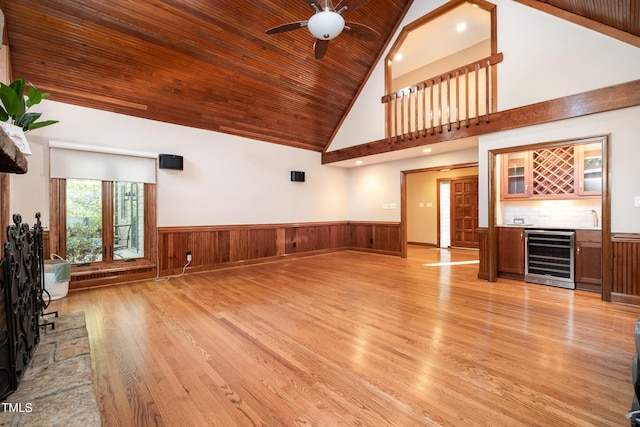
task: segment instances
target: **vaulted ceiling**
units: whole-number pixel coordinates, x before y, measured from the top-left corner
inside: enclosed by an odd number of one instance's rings
[[[315,13],[306,0],[145,0],[3,0],[14,77],[24,77],[44,91],[50,92],[52,100],[241,136],[318,151],[325,147],[410,1],[406,0],[373,0],[359,8],[343,13],[346,20],[365,24],[382,34],[377,41],[360,41],[346,33],[330,41],[328,51],[322,60],[315,60],[312,46],[315,39],[306,28],[279,34],[266,35],[265,30],[284,23],[307,19]],[[347,0],[351,4],[363,2],[359,0]]]
[[[319,151],[328,145],[360,89],[413,0],[342,0],[354,4],[367,3],[344,14],[346,20],[365,24],[382,34],[376,41],[361,41],[345,33],[330,41],[328,51],[323,59],[315,60],[313,48],[314,37],[304,28],[284,33],[266,34],[266,29],[288,22],[306,20],[314,13],[309,0],[146,0],[0,0],[0,6],[4,11],[13,77],[23,77],[51,95],[52,100],[166,122],[242,136],[263,141]],[[546,3],[640,37],[639,0],[519,0],[523,3]]]

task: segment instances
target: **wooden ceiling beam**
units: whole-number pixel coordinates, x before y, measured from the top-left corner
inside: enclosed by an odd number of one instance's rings
[[[491,114],[489,123],[481,122],[477,125],[471,125],[457,130],[453,126],[451,131],[436,132],[433,136],[427,132],[427,136],[397,141],[385,139],[329,152],[322,153],[322,163],[326,164],[396,151],[474,136],[567,119],[640,105],[640,79],[625,83],[555,99]]]

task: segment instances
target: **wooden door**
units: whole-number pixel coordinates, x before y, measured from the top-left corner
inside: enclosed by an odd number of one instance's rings
[[[478,248],[479,244],[478,229],[478,176],[451,180],[451,247],[457,247]]]

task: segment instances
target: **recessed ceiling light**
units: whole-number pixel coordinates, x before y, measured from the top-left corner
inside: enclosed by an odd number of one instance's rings
[[[430,153],[432,150],[430,148],[426,148],[422,150],[424,154],[425,153]]]
[[[396,53],[394,56],[394,61],[399,61],[403,59],[403,57],[402,53]]]
[[[467,26],[468,25],[464,22],[462,22],[458,24],[456,28],[458,32],[462,32],[462,31],[466,30]]]
[[[362,160],[356,160],[356,162],[355,163],[359,165],[364,163],[363,162]]]

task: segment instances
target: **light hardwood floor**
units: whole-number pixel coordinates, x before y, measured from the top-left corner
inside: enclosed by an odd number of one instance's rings
[[[466,261],[478,259],[474,251],[410,247],[408,259],[349,251],[184,276],[167,282],[148,281],[71,293],[66,298],[52,302],[50,308],[66,312],[84,311],[90,340],[95,389],[104,426],[289,426],[306,425],[329,426],[434,426],[623,426],[632,399],[631,364],[634,353],[633,334],[640,308],[602,302],[596,294],[505,280],[490,283],[476,279],[478,265],[425,266],[439,261]]]

